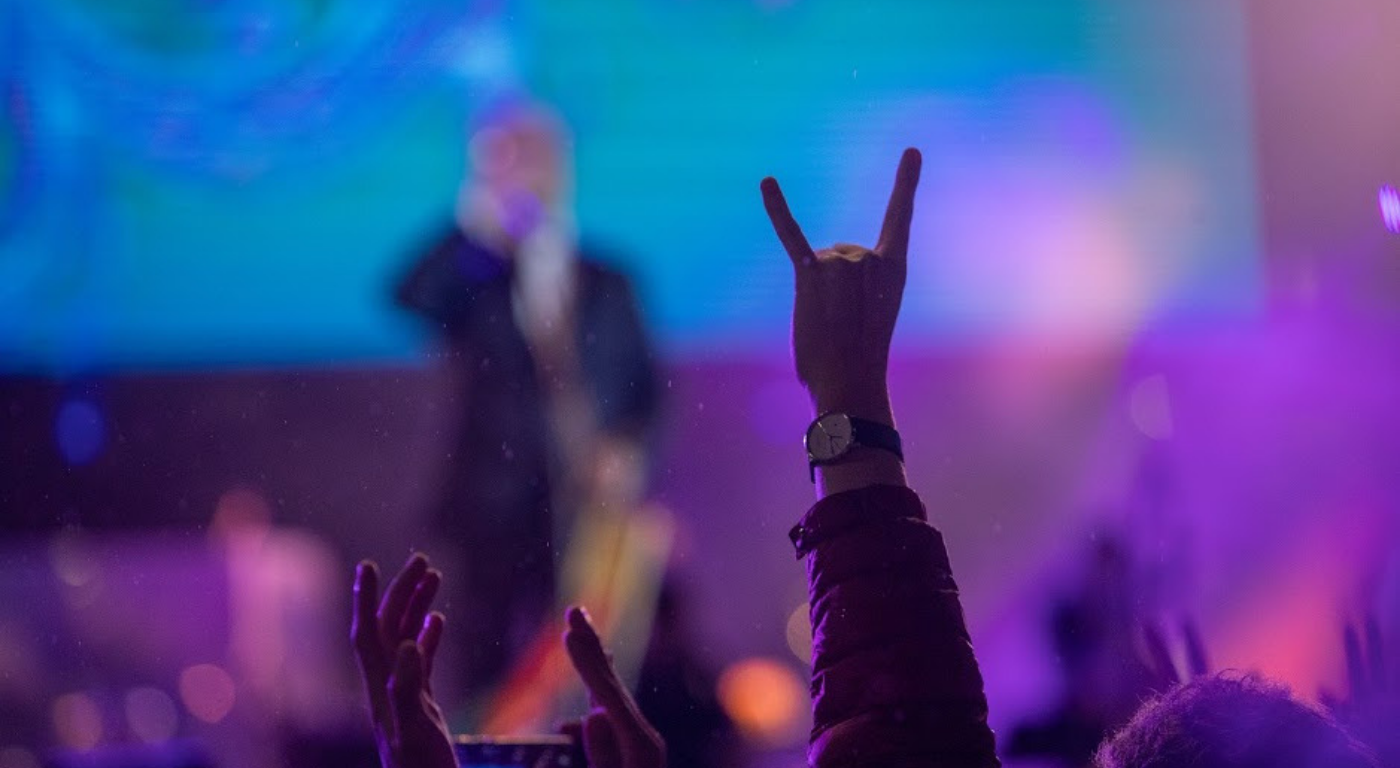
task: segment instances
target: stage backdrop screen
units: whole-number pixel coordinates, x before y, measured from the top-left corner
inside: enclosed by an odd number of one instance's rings
[[[792,276],[758,202],[758,179],[776,174],[813,243],[873,241],[900,149],[913,144],[925,152],[900,344],[922,348],[1003,334],[1130,334],[1144,327],[1252,311],[1259,281],[1249,98],[1241,5],[1207,0],[865,0],[622,0],[608,3],[349,0],[199,4],[160,0],[121,3],[59,0],[0,7],[0,371],[53,373],[267,365],[400,364],[419,358],[429,335],[390,303],[390,284],[431,234],[448,222],[465,161],[464,127],[478,110],[506,94],[525,91],[556,106],[576,135],[577,221],[636,278],[654,333],[672,357],[775,353],[784,346]]]

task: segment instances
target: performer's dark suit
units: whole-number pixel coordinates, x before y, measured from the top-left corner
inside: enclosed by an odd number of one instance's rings
[[[574,510],[552,508],[576,501],[556,499],[560,454],[548,422],[548,392],[512,306],[514,260],[498,256],[454,227],[423,255],[398,286],[397,301],[428,319],[441,332],[466,396],[445,465],[442,492],[433,515],[439,531],[450,538],[463,556],[467,606],[453,605],[453,631],[466,653],[464,679],[476,691],[496,684],[518,650],[537,631],[554,606],[555,565],[564,544],[554,539]],[[585,251],[578,256],[573,322],[578,369],[601,431],[646,442],[656,417],[659,392],[654,362],[629,280]]]

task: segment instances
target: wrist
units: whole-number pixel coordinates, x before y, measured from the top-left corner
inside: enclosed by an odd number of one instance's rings
[[[907,486],[903,464],[900,458],[885,450],[858,445],[840,461],[815,467],[816,487],[818,498],[874,485]],[[886,381],[882,375],[878,380],[847,382],[832,386],[808,385],[807,389],[816,416],[831,413],[839,413],[891,427],[896,426]]]
[[[857,446],[845,460],[834,464],[818,466],[816,470],[817,485],[816,490],[819,499],[835,494],[876,485],[908,486],[902,462],[891,453],[878,449]]]
[[[894,426],[894,419],[889,395],[884,383],[876,385],[852,386],[837,388],[808,388],[815,415],[836,412],[880,423],[889,426]]]

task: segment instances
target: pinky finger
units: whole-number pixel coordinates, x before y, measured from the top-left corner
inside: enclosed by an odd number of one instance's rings
[[[445,615],[438,611],[433,611],[424,618],[421,629],[417,637],[417,643],[422,650],[424,661],[425,687],[430,690],[431,682],[431,675],[437,649],[440,643],[445,624]]]

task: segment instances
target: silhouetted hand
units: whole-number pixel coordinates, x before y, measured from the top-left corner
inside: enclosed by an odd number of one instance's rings
[[[449,729],[431,691],[430,676],[433,659],[442,633],[445,617],[428,609],[441,583],[441,573],[429,567],[426,556],[415,553],[379,599],[379,572],[374,562],[364,561],[357,568],[351,637],[370,701],[372,724],[383,768],[457,768]]]
[[[1150,622],[1144,627],[1143,634],[1148,653],[1146,663],[1149,679],[1148,683],[1152,690],[1161,693],[1190,680],[1208,674],[1210,666],[1205,647],[1195,622],[1188,617],[1181,622],[1181,639],[1187,664],[1186,675],[1182,673],[1174,660],[1164,630],[1159,622]]]
[[[1364,651],[1357,627],[1349,625],[1343,630],[1349,692],[1345,698],[1323,691],[1318,698],[1353,734],[1376,752],[1383,766],[1396,766],[1400,760],[1400,693],[1389,676],[1381,633],[1373,616],[1364,621],[1365,645]]]
[[[567,615],[568,627],[564,639],[570,659],[589,692],[592,710],[583,720],[581,730],[585,753],[591,768],[664,768],[666,760],[664,741],[654,728],[646,721],[632,697],[617,676],[596,632],[582,608],[570,608]]]
[[[352,640],[368,692],[372,723],[383,768],[457,768],[450,731],[429,685],[432,663],[446,621],[441,613],[428,611],[441,582],[441,573],[429,567],[426,556],[415,553],[379,599],[379,572],[374,562],[364,561],[357,568]],[[590,694],[593,709],[577,729],[566,729],[576,738],[581,738],[589,763],[596,768],[665,768],[665,744],[645,718],[616,674],[598,636],[582,609],[570,608],[564,641],[570,658]]]
[[[843,243],[814,252],[790,211],[776,179],[764,178],[760,187],[768,216],[794,267],[796,287],[793,321],[793,348],[798,377],[807,388],[819,412],[834,409],[865,411],[876,419],[889,410],[886,380],[890,345],[905,286],[909,234],[921,164],[921,153],[911,147],[903,152],[878,241],[873,249]]]

